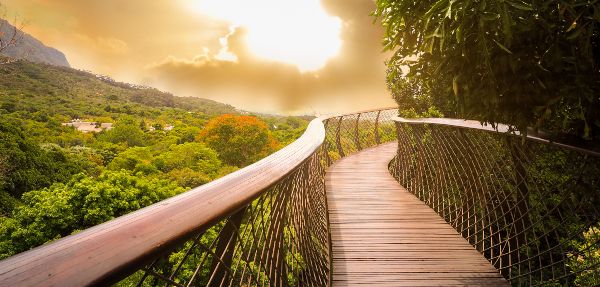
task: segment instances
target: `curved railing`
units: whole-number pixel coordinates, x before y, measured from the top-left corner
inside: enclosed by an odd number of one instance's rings
[[[508,127],[499,125],[500,132],[472,121],[437,119],[425,119],[415,120],[397,119],[398,149],[397,157],[390,164],[390,169],[399,182],[433,209],[450,224],[493,264],[514,286],[600,286],[600,154],[596,152],[551,142],[538,138],[507,134]]]
[[[387,108],[385,109],[373,110],[352,114],[321,118],[326,128],[326,140],[323,147],[328,151],[326,155],[328,162],[332,162],[355,152],[384,143],[396,140],[396,133],[394,120],[397,115],[397,108]]]
[[[331,264],[327,206],[324,185],[324,173],[328,165],[339,158],[365,148],[395,139],[393,118],[395,109],[362,112],[349,115],[322,118],[313,120],[301,138],[278,152],[252,165],[220,179],[140,210],[10,258],[0,262],[0,286],[71,286],[116,284],[128,286],[329,286],[331,278]]]

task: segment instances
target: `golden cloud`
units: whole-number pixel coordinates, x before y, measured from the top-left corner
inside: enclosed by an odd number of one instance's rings
[[[232,30],[232,23],[189,11],[180,1],[164,0],[149,1],[145,0],[88,0],[84,1],[62,0],[2,0],[8,10],[21,14],[29,23],[27,31],[46,43],[64,52],[73,66],[112,76],[118,80],[152,85],[180,96],[193,96],[209,98],[249,110],[266,111],[317,111],[321,112],[353,110],[392,105],[385,86],[385,55],[381,54],[381,32],[379,27],[372,24],[373,19],[369,15],[375,4],[370,0],[320,0],[328,14],[339,18],[341,22],[341,46],[337,55],[329,60],[321,70],[302,73],[297,66],[258,58],[249,53],[245,43],[243,29]]]

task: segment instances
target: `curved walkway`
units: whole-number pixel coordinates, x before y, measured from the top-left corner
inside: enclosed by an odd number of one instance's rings
[[[390,175],[387,165],[396,154],[396,142],[364,150],[340,160],[327,170],[326,184],[330,216],[333,254],[333,286],[369,285],[375,286],[509,286],[493,266],[450,226],[429,207],[407,191]]]

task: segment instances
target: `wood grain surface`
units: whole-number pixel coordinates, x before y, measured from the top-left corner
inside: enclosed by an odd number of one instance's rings
[[[338,161],[327,171],[326,184],[330,216],[333,258],[333,286],[354,286],[358,285],[381,286],[509,286],[508,282],[501,276],[495,268],[448,224],[425,204],[403,188],[389,173],[387,165],[396,153],[396,143],[391,143],[367,149]]]

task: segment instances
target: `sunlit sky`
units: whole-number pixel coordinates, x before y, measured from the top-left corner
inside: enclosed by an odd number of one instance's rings
[[[385,87],[385,56],[381,52],[381,31],[368,14],[374,7],[373,0],[96,0],[0,0],[10,15],[17,15],[26,21],[25,31],[45,43],[62,51],[73,67],[111,76],[117,80],[152,86],[179,96],[193,96],[207,98],[230,104],[242,109],[261,112],[325,114],[394,105]]]

